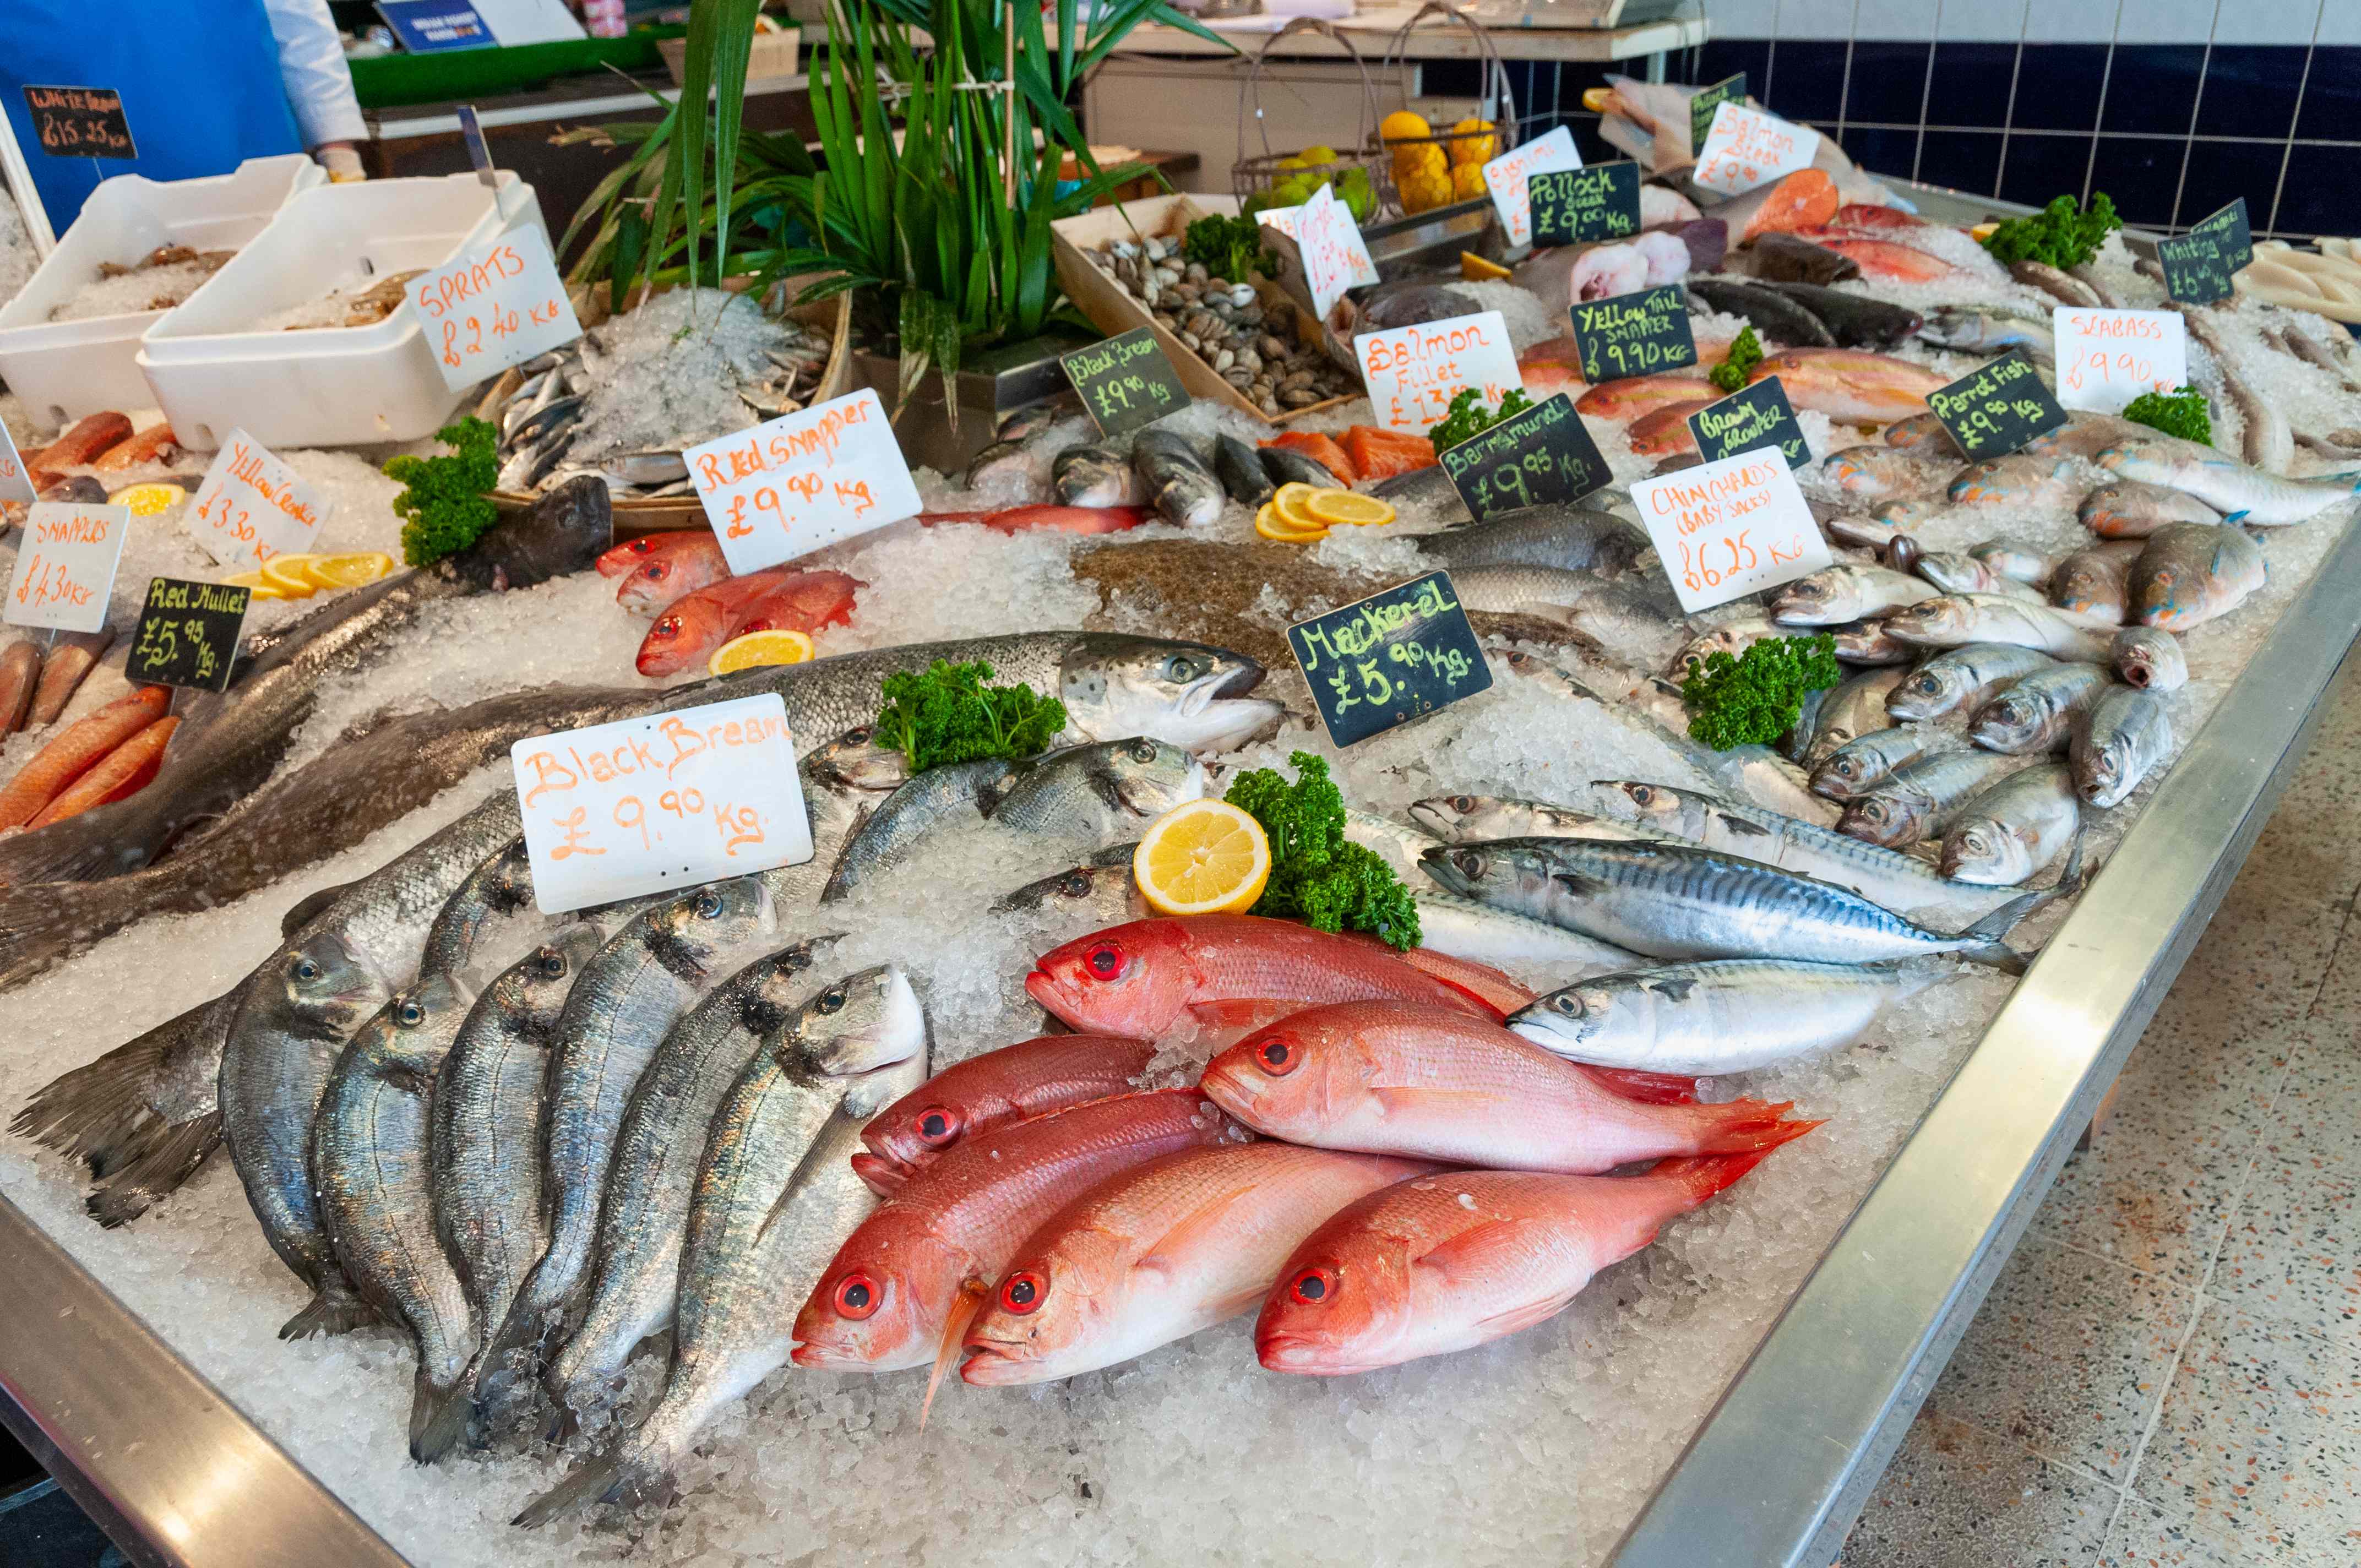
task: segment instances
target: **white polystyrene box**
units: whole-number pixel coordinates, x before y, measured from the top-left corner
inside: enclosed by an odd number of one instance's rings
[[[292,195],[325,183],[326,172],[303,154],[249,159],[227,174],[165,182],[130,174],[108,178],[96,187],[70,228],[16,298],[0,306],[0,378],[20,397],[37,424],[50,429],[95,411],[147,408],[155,401],[137,365],[141,334],[168,313],[146,311],[54,323],[49,314],[96,277],[101,262],[132,265],[164,245],[182,245],[200,251],[243,247],[254,240]]]
[[[177,435],[194,447],[214,449],[234,427],[273,449],[406,442],[429,436],[446,422],[464,396],[446,388],[416,313],[402,307],[379,322],[363,327],[266,331],[259,323],[335,291],[357,291],[391,274],[441,265],[463,251],[529,224],[547,235],[533,188],[502,170],[499,198],[472,173],[326,185],[292,198],[261,236],[142,336],[138,363]]]

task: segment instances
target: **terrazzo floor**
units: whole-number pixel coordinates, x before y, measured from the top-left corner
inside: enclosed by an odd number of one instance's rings
[[[2112,1116],[2092,1146],[2074,1156],[1950,1362],[1845,1546],[1839,1568],[2355,1568],[2361,1563],[2361,680],[2345,681],[2286,796],[2127,1066]]]

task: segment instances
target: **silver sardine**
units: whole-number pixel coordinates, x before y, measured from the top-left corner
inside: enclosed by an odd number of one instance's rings
[[[1837,831],[1889,848],[1901,848],[1925,839],[1940,838],[1973,797],[2021,764],[2014,758],[1985,751],[1965,751],[1927,757],[1896,770],[1883,784],[1849,803]]]
[[[1966,882],[1998,886],[2020,885],[2068,849],[2080,827],[2080,805],[2067,764],[2047,762],[2015,773],[1974,799],[1943,840],[1942,874]]]
[[[2062,751],[2079,722],[2113,682],[2109,672],[2103,666],[2074,663],[2035,672],[2017,681],[1976,712],[1970,724],[1969,740],[1989,751],[2016,756]]]
[[[1911,672],[1888,697],[1888,712],[1899,721],[1934,720],[1977,707],[2007,685],[2037,670],[2051,667],[2058,662],[2042,652],[2013,644],[1972,642],[1936,655]]]
[[[2169,751],[2173,738],[2164,699],[2153,691],[2120,685],[2104,692],[2073,738],[2069,755],[2077,791],[2087,804],[2104,807],[2121,803]]]
[[[1510,1016],[1507,1026],[1534,1044],[1570,1060],[1607,1067],[1685,1076],[1712,1076],[1756,1069],[1804,1054],[1844,1045],[1864,1034],[1886,1003],[1921,991],[1936,977],[1919,970],[1765,959],[1733,959],[1646,968],[1589,979],[1543,996]]]

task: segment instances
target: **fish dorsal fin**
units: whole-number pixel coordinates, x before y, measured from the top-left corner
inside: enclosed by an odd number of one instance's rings
[[[1196,1245],[1224,1232],[1241,1201],[1255,1190],[1252,1183],[1242,1182],[1204,1200],[1149,1245],[1135,1265],[1136,1269],[1169,1275],[1185,1264],[1185,1255]],[[1264,1291],[1258,1287],[1255,1293],[1258,1298]]]
[[[288,909],[282,917],[280,927],[282,938],[290,938],[335,902],[351,887],[352,883],[341,883],[320,889],[307,895]]]

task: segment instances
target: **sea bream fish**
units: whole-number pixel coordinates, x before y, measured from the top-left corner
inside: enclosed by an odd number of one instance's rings
[[[1420,1003],[1368,1001],[1309,1008],[1246,1036],[1209,1062],[1199,1085],[1204,1095],[1247,1127],[1292,1144],[1488,1167],[1596,1174],[1631,1161],[1672,1155],[1735,1152],[1776,1144],[1787,1104],[1748,1099],[1705,1104],[1669,1088],[1639,1099],[1610,1086],[1614,1080],[1541,1049],[1499,1024]]]
[[[1598,781],[1590,786],[1603,811],[1666,840],[1686,843],[1744,858],[1860,894],[1881,906],[1903,915],[1938,914],[1948,919],[1969,919],[1990,912],[1997,903],[1980,889],[1945,882],[1916,857],[1765,808],[1724,801],[1664,784],[1637,781]]]
[[[609,1175],[598,1212],[596,1250],[581,1323],[552,1359],[545,1381],[561,1406],[583,1418],[603,1414],[620,1395],[623,1370],[640,1343],[673,1323],[681,1255],[696,1180],[706,1151],[707,1134],[722,1100],[768,1039],[787,1025],[798,1004],[819,990],[809,970],[835,937],[801,940],[754,960],[717,985],[665,1035],[632,1088],[617,1134]]]
[[[1182,526],[1206,526],[1220,518],[1226,495],[1219,478],[1191,444],[1177,434],[1153,428],[1141,431],[1136,438],[1131,460],[1144,488],[1144,497],[1167,521]]]
[[[1748,860],[1696,846],[1557,839],[1517,839],[1440,848],[1423,858],[1424,869],[1455,893],[1549,919],[1647,957],[1667,960],[1763,956],[1851,964],[1947,954],[2020,973],[2026,959],[2000,939],[2044,894],[2015,899],[1954,936],[1922,927],[1858,894]]]
[[[661,1394],[641,1421],[522,1509],[512,1522],[531,1529],[585,1504],[634,1506],[670,1498],[674,1471],[718,1413],[785,1363],[793,1345],[785,1315],[878,1204],[850,1167],[861,1125],[885,1103],[922,1081],[928,1067],[928,1021],[906,979],[897,968],[881,965],[822,988],[770,1036],[729,1087],[715,1113],[697,1173],[682,1251],[672,1353]]]
[[[1969,728],[1969,739],[1982,749],[2009,755],[2029,755],[2064,751],[2074,729],[2113,682],[2109,670],[2095,664],[2070,663],[2034,672],[2017,681],[1974,713]]]
[[[2053,667],[2059,661],[2037,650],[2012,643],[1971,642],[1939,653],[1916,667],[1888,696],[1888,713],[1904,722],[1938,719],[1958,713],[1971,712],[2010,684],[2037,670]]]
[[[963,1340],[962,1379],[972,1385],[1004,1387],[1066,1377],[1126,1361],[1256,1307],[1275,1271],[1312,1231],[1341,1207],[1377,1190],[1436,1168],[1431,1162],[1264,1143],[1180,1152],[1107,1179],[1049,1219],[1016,1251]]]
[[[2127,620],[2171,631],[2183,631],[2227,613],[2264,585],[2268,573],[2261,548],[2242,528],[2228,524],[2171,523],[2158,529],[2146,539],[2127,573],[2131,600]]]
[[[1071,447],[1057,455],[1051,466],[1058,502],[1069,507],[1103,508],[1138,504],[1143,499],[1137,479],[1126,455],[1108,445],[1086,444]]]
[[[526,587],[588,567],[611,542],[611,518],[604,484],[587,479],[563,486],[536,502],[527,516],[495,526],[467,550],[438,564],[346,591],[296,622],[247,639],[245,656],[227,693],[183,691],[177,703],[182,721],[158,777],[138,794],[0,843],[0,885],[16,891],[40,883],[110,878],[147,866],[177,839],[254,794],[287,752],[308,718],[322,682],[373,664],[423,623],[433,605],[487,589]],[[344,844],[390,817],[355,826],[348,820],[323,842]],[[44,923],[72,915],[49,902]],[[0,929],[17,929],[18,921],[0,914]],[[0,955],[0,976],[14,968]]]
[[[434,1222],[478,1327],[478,1340],[504,1319],[522,1279],[547,1245],[542,1177],[543,1092],[548,1049],[572,980],[600,945],[600,927],[588,921],[560,928],[545,944],[501,973],[476,998],[435,1077],[429,1149]],[[516,1418],[529,1369],[513,1362],[476,1356],[462,1390],[489,1428],[504,1428]]]
[[[1885,782],[1849,802],[1837,831],[1893,850],[1941,836],[1978,795],[2022,765],[2014,757],[1982,750],[1946,752],[1924,758],[1897,769]]]
[[[1280,1268],[1264,1300],[1255,1329],[1257,1356],[1268,1371],[1316,1376],[1345,1376],[1472,1347],[1542,1323],[1564,1310],[1598,1272],[1649,1245],[1665,1223],[1738,1181],[1767,1155],[1768,1150],[1664,1160],[1640,1175],[1606,1178],[1534,1172],[1474,1171],[1416,1178],[1379,1190],[1345,1208],[1310,1235]],[[1802,1135],[1817,1123],[1784,1123],[1789,1137]]]
[[[1967,882],[2008,887],[2022,883],[2068,849],[2081,827],[2080,804],[2069,765],[2051,762],[2017,772],[1978,796],[1944,838],[1941,864],[1944,875]]]
[[[2098,451],[2092,460],[2125,479],[2141,481],[2182,491],[2224,515],[2227,521],[2260,527],[2301,523],[2351,498],[2361,486],[2361,472],[2334,474],[2304,479],[2288,478],[2256,469],[2211,449],[2161,440],[2133,438]]]
[[[1509,1018],[1508,1027],[1532,1044],[1567,1060],[1654,1073],[1704,1077],[1754,1070],[1805,1054],[1833,1048],[1861,1037],[1890,1002],[1916,994],[1938,977],[1922,968],[1816,963],[1777,959],[1738,959],[1669,965],[1596,977],[1543,996]]]
[[[408,1443],[412,1460],[428,1464],[446,1454],[465,1434],[472,1407],[460,1394],[478,1341],[472,1306],[434,1229],[430,1149],[433,1085],[472,1003],[472,993],[459,981],[437,974],[398,994],[353,1036],[326,1082],[311,1132],[310,1157],[322,1223],[346,1277],[379,1314],[408,1330],[417,1359]]]
[[[1065,743],[1146,735],[1203,752],[1229,751],[1279,721],[1281,704],[1248,695],[1262,680],[1264,666],[1250,657],[1205,644],[1100,631],[1037,631],[869,650],[796,664],[762,666],[653,694],[645,689],[542,688],[389,720],[249,796],[202,843],[154,868],[84,887],[0,888],[0,987],[17,983],[143,915],[216,906],[412,810],[530,735],[776,691],[796,736],[836,736],[875,718],[881,679],[894,671],[926,669],[932,662],[990,663],[996,680],[1059,696],[1070,717]]]

